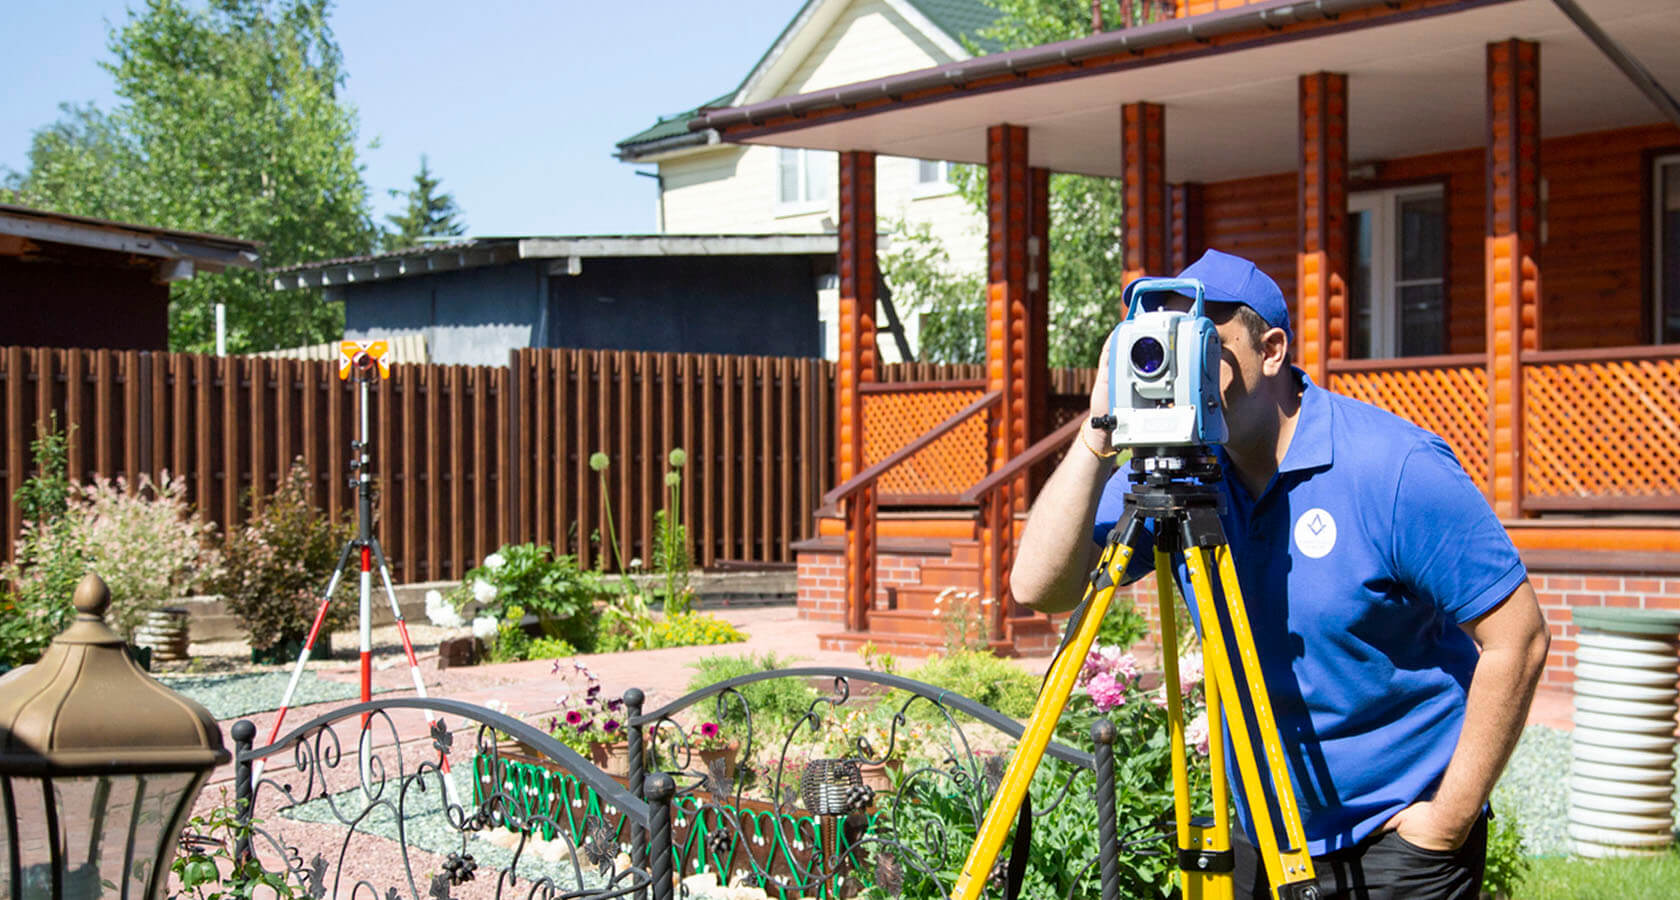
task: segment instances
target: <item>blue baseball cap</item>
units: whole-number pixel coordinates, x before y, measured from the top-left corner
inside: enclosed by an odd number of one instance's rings
[[[1204,300],[1208,302],[1237,303],[1251,307],[1268,325],[1284,330],[1292,345],[1294,340],[1290,323],[1287,303],[1277,283],[1248,259],[1209,248],[1202,257],[1179,273],[1179,278],[1195,278],[1204,284]]]

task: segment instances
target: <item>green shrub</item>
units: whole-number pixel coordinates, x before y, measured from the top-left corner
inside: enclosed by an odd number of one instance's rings
[[[321,603],[321,595],[345,546],[355,533],[347,517],[329,518],[309,501],[308,471],[298,461],[242,528],[229,531],[223,545],[224,570],[209,583],[249,635],[252,649],[265,650],[287,642],[305,639]],[[357,609],[357,579],[348,572],[331,599],[322,629],[328,633],[347,626]]]
[[[65,518],[72,492],[67,473],[67,436],[58,430],[55,415],[31,443],[34,472],[13,494],[25,522],[15,546],[15,560],[0,569],[8,588],[0,602],[0,670],[36,661],[54,637],[72,622],[75,615],[71,600],[75,587],[87,572],[87,550]]]
[[[955,651],[948,655],[931,657],[918,668],[908,673],[908,677],[951,691],[1014,718],[1023,718],[1031,714],[1041,680],[1008,661],[997,657],[986,651]],[[932,707],[925,704],[915,704],[912,709],[935,714]]]
[[[746,637],[729,623],[709,614],[694,612],[685,612],[665,616],[656,625],[655,641],[651,648],[718,645],[744,641]]]
[[[780,741],[793,721],[803,716],[817,698],[817,693],[804,678],[774,678],[744,686],[739,691],[750,707],[757,739],[762,742],[771,736]],[[789,668],[796,660],[767,652],[761,656],[749,654],[710,656],[688,664],[696,673],[688,682],[688,691],[692,692],[726,680],[746,675]],[[731,731],[745,728],[746,716],[738,701],[726,700],[720,724]]]
[[[509,610],[514,605],[537,615],[542,633],[587,653],[596,648],[595,602],[603,588],[594,574],[579,569],[574,557],[565,554],[551,558],[552,548],[529,543],[505,546],[485,558],[481,565],[469,571],[448,598],[460,609],[476,599],[483,614],[502,623],[511,618],[517,620]]]
[[[1509,816],[1495,816],[1489,824],[1485,868],[1482,887],[1484,893],[1495,896],[1515,897],[1519,888],[1529,873],[1531,863],[1527,856],[1520,827],[1515,819]]]
[[[126,637],[141,623],[145,614],[191,592],[219,575],[221,555],[213,543],[214,527],[193,516],[185,500],[186,483],[163,472],[155,485],[144,472],[132,486],[124,479],[97,478],[93,484],[76,490],[76,498],[64,517],[80,535],[90,569],[98,573],[110,588],[112,602],[105,621]]]

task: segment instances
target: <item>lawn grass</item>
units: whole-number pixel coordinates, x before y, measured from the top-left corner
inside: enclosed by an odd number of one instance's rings
[[[1601,900],[1608,897],[1617,900],[1670,900],[1680,895],[1680,851],[1655,857],[1588,860],[1577,858],[1547,857],[1532,860],[1532,867],[1513,900]]]

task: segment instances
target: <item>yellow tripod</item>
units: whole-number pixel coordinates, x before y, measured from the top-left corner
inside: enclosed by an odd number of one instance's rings
[[[1114,594],[1142,537],[1144,520],[1156,522],[1155,553],[1172,758],[1177,852],[1184,900],[1231,900],[1233,889],[1224,732],[1229,726],[1244,794],[1256,828],[1259,853],[1277,900],[1316,900],[1319,894],[1304,834],[1230,551],[1218,517],[1218,464],[1206,448],[1161,455],[1140,450],[1133,458],[1133,490],[1092,575],[1080,613],[1046,677],[1040,696],[951,894],[952,900],[979,900]],[[1182,702],[1177,667],[1177,629],[1169,582],[1173,551],[1183,552],[1201,624],[1210,748],[1213,817],[1191,819]],[[1275,795],[1266,790],[1253,748],[1258,737]],[[1238,693],[1238,659],[1249,697]],[[1217,603],[1211,578],[1219,579],[1224,604]],[[1286,844],[1281,844],[1273,821],[1282,821]],[[1249,728],[1249,714],[1255,719],[1257,734]]]

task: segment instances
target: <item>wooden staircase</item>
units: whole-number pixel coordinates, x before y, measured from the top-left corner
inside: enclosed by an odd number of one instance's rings
[[[888,600],[869,611],[867,632],[842,631],[819,634],[820,646],[826,650],[854,651],[869,643],[884,652],[899,656],[924,657],[961,645],[976,646],[990,629],[995,599],[982,596],[981,545],[977,539],[945,539],[946,554],[932,553],[921,562],[918,583],[886,589]],[[1045,614],[1016,609],[1004,617],[1002,636],[982,642],[999,655],[1046,655],[1053,652],[1060,635],[1060,624]]]

